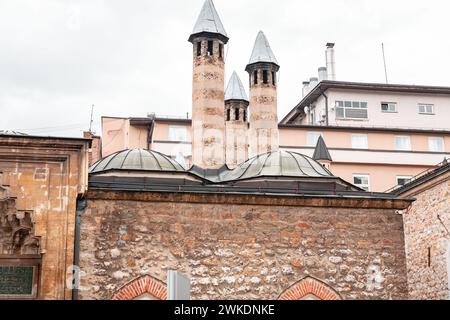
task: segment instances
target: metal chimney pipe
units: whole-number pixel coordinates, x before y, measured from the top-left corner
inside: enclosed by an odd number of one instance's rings
[[[303,83],[302,94],[304,98],[309,92],[309,86],[310,82],[306,81],[304,82]]]
[[[312,77],[314,78],[310,78],[310,83],[309,87],[310,91],[314,89],[317,85],[319,83],[319,79],[316,77]]]
[[[336,69],[335,56],[335,52],[334,48],[335,44],[333,43],[327,43],[326,46],[326,65],[328,77],[328,80],[336,81]]]
[[[326,80],[328,80],[327,68],[326,67],[322,67],[318,69],[319,82]]]

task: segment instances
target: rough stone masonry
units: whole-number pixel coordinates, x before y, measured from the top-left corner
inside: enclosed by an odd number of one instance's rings
[[[276,299],[297,282],[309,276],[321,281],[339,294],[342,299],[407,299],[407,284],[402,217],[385,200],[383,209],[367,200],[334,201],[294,199],[248,195],[182,195],[163,193],[133,193],[122,191],[111,191],[89,190],[88,205],[82,217],[81,261],[80,268],[85,274],[80,281],[85,290],[80,292],[80,299],[109,299],[123,286],[143,276],[150,276],[165,284],[168,269],[175,269],[188,275],[192,281],[192,299]]]

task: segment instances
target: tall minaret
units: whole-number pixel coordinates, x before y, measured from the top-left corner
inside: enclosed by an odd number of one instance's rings
[[[249,156],[253,157],[257,155],[278,150],[279,146],[278,118],[277,111],[277,73],[280,67],[271,49],[266,37],[261,30],[257,36],[251,57],[246,69],[250,76],[250,105]]]
[[[225,139],[224,100],[224,47],[229,39],[215,8],[212,0],[206,0],[204,4],[189,40],[193,45],[193,64],[192,119],[192,136],[193,142],[192,146],[193,164],[206,169],[217,169],[225,164]]]
[[[225,110],[226,132],[226,163],[229,168],[234,168],[239,164],[244,163],[248,158],[248,107],[249,103],[247,95],[243,85],[239,77],[236,72],[233,72],[227,87],[225,94]]]

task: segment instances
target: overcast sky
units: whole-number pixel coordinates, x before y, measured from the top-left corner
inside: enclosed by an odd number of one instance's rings
[[[100,116],[146,116],[149,111],[161,115],[182,116],[191,111],[192,49],[188,39],[204,0],[0,0],[0,128],[41,135],[80,136],[89,127],[90,105],[95,104],[94,129],[100,132]],[[336,42],[337,80],[373,82],[384,82],[384,76],[381,43],[385,42],[389,79],[391,83],[450,86],[450,18],[449,0],[407,1],[379,0],[332,0],[316,1],[286,0],[214,0],[215,4],[230,39],[226,63],[226,79],[236,70],[244,83],[249,83],[245,70],[258,30],[264,31],[281,66],[280,74],[278,111],[281,119],[301,98],[301,82],[317,75],[317,68],[325,65],[324,49],[327,42]]]

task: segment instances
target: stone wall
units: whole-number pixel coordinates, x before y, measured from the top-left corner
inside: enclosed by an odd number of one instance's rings
[[[143,276],[166,282],[167,270],[175,269],[189,275],[192,280],[192,299],[278,299],[281,295],[291,297],[293,293],[285,291],[303,279],[315,279],[310,283],[323,283],[330,292],[337,292],[342,299],[407,299],[407,290],[402,217],[395,213],[395,209],[357,209],[333,207],[280,205],[282,198],[250,196],[243,200],[249,204],[239,204],[235,196],[229,195],[220,203],[212,195],[210,200],[201,202],[196,194],[187,196],[185,202],[171,194],[152,194],[153,201],[132,193],[120,192],[98,192],[91,190],[88,195],[88,205],[82,217],[81,261],[80,268],[85,274],[81,280],[84,291],[80,292],[80,299],[111,299],[121,288]],[[259,200],[272,201],[274,205],[257,205]],[[366,206],[370,208],[370,201],[364,199]]]
[[[448,270],[450,262],[449,252],[450,228],[450,174],[447,174],[439,178],[439,181],[432,181],[413,190],[406,195],[415,197],[417,199],[408,211],[404,216],[404,221],[409,294],[411,299],[449,299],[449,280]]]
[[[87,152],[89,141],[80,139],[73,139],[19,136],[0,136],[0,170],[2,174],[2,184],[8,187],[9,193],[16,198],[16,210],[30,212],[34,235],[40,239],[40,254],[42,254],[42,266],[40,272],[39,299],[71,299],[71,289],[67,287],[67,277],[72,275],[70,268],[73,264],[76,200],[78,195],[84,193],[87,187]],[[5,241],[0,234],[0,242]]]

